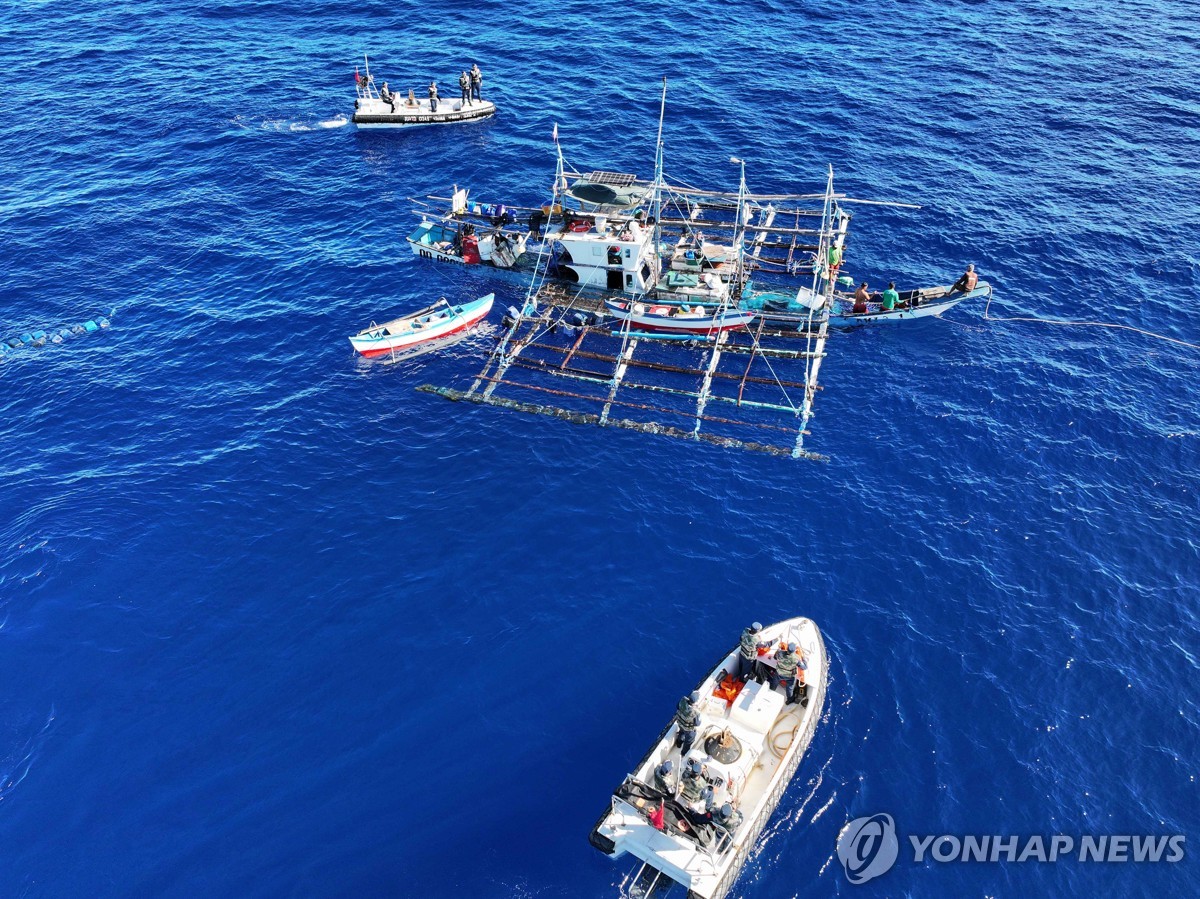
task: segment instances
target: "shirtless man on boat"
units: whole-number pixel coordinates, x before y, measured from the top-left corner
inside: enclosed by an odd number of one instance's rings
[[[952,293],[960,291],[965,293],[969,293],[974,290],[978,282],[978,277],[973,264],[969,264],[965,272],[951,288],[949,292]]]
[[[868,312],[868,304],[870,297],[868,290],[868,283],[864,281],[861,283],[854,296],[854,305],[851,311],[855,314],[862,314]]]

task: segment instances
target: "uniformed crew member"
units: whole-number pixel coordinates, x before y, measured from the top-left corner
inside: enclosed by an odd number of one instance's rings
[[[761,630],[762,626],[759,622],[754,622],[751,626],[745,629],[742,633],[739,646],[739,677],[741,681],[747,682],[753,673],[757,657],[758,635]]]
[[[481,101],[482,74],[480,69],[475,62],[469,74],[471,93],[472,99]]]
[[[789,697],[795,680],[798,666],[798,661],[795,654],[796,644],[790,643],[782,646],[774,655],[776,664],[771,683],[772,688],[778,686],[782,687],[785,697]]]
[[[693,758],[688,760],[680,782],[680,799],[687,803],[694,803],[699,801],[706,786],[705,780],[703,776],[703,764],[697,759]]]
[[[431,112],[436,112],[438,104],[438,93],[437,86],[435,81],[431,81],[428,90],[429,100]]]
[[[673,763],[669,759],[657,766],[654,772],[654,784],[656,789],[661,793],[668,795],[674,795],[676,783],[676,779],[673,771]]]
[[[459,83],[462,102],[464,106],[471,106],[471,78],[467,71],[463,70],[459,78]]]
[[[730,840],[742,822],[744,817],[740,811],[734,809],[730,803],[726,803],[713,813],[712,818],[714,824],[724,833],[724,840]]]
[[[680,747],[681,757],[686,756],[695,740],[697,728],[700,722],[699,712],[695,708],[695,703],[699,701],[699,692],[694,692],[689,696],[685,696],[679,701],[676,712],[677,732],[675,740],[675,745]]]

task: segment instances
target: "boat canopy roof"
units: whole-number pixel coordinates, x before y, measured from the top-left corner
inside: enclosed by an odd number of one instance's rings
[[[626,208],[638,205],[645,198],[645,189],[630,185],[616,185],[588,180],[579,180],[569,187],[567,193],[583,202],[603,206]]]

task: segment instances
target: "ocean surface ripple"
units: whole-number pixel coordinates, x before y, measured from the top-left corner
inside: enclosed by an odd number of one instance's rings
[[[1199,352],[1128,331],[993,319],[1097,319],[1199,344],[1200,244],[1200,48],[1188,3],[891,3],[845,7],[766,0],[690,4],[478,3],[462,8],[372,2],[29,3],[0,17],[6,175],[0,196],[4,336],[111,315],[110,329],[4,355],[0,371],[0,896],[616,896],[633,864],[605,860],[585,839],[608,797],[686,692],[748,622],[808,614],[822,627],[832,657],[826,713],[805,760],[731,896],[854,895],[833,853],[839,828],[856,816],[888,811],[905,833],[1190,833],[1198,806],[1200,506]],[[515,301],[522,288],[410,257],[411,198],[468,185],[478,198],[542,203],[553,174],[552,125],[578,167],[650,173],[661,76],[670,79],[664,136],[668,172],[681,180],[736,188],[735,154],[756,190],[821,190],[828,164],[849,196],[920,203],[921,210],[855,206],[849,264],[874,283],[945,284],[972,261],[997,290],[991,308],[832,340],[809,444],[831,462],[808,464],[450,404],[413,387],[466,384],[491,344],[487,334],[396,366],[356,361],[344,336],[441,295]],[[875,895],[1200,895],[1200,871],[1191,855],[1178,865],[896,865]],[[500,116],[459,130],[361,133],[349,124],[354,66],[367,51],[377,72],[405,91],[479,62]]]

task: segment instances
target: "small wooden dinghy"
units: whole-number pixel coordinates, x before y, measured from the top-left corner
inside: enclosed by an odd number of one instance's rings
[[[917,290],[900,292],[900,304],[891,310],[884,310],[881,303],[873,300],[867,303],[867,312],[853,312],[854,299],[837,296],[830,314],[830,325],[842,328],[876,324],[885,324],[921,318],[940,316],[964,300],[987,298],[992,290],[988,282],[981,282],[970,292],[954,291],[948,286],[929,287]]]
[[[939,316],[965,300],[987,299],[993,290],[988,282],[980,282],[969,292],[954,291],[948,286],[933,286],[899,293],[900,304],[890,310],[883,310],[880,300],[869,301],[865,312],[854,312],[855,299],[843,294],[835,294],[829,316],[829,325],[838,328],[851,328],[868,325],[892,323]],[[809,319],[811,309],[819,309],[824,298],[801,286],[795,295],[774,291],[757,293],[740,303],[742,308],[755,310],[770,326],[804,325]]]
[[[374,357],[399,351],[443,338],[472,326],[486,317],[494,303],[494,294],[489,294],[479,299],[454,306],[443,298],[433,305],[419,311],[379,325],[374,324],[348,339],[355,350],[365,357]]]
[[[606,299],[605,304],[609,312],[622,321],[639,330],[691,335],[701,337],[714,337],[721,332],[743,328],[756,316],[754,312],[712,306],[652,304]]]

